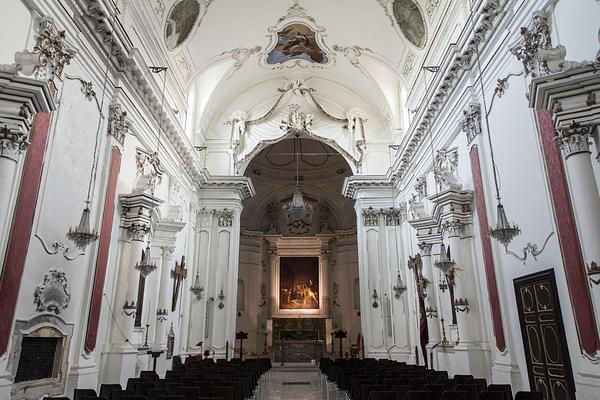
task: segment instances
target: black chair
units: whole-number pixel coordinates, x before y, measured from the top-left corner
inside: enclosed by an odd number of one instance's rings
[[[423,388],[423,390],[430,391],[432,392],[432,399],[435,400],[440,400],[442,395],[442,394],[446,389],[445,385],[441,384],[433,384],[429,383],[431,384],[426,384]]]
[[[484,378],[472,378],[474,379],[470,379],[465,383],[470,384],[475,384],[478,386],[479,392],[482,392],[487,390],[487,380]]]
[[[158,400],[185,400],[187,399],[183,396],[175,395],[168,395],[166,396],[160,396]]]
[[[177,390],[177,395],[183,396],[188,400],[194,400],[198,397],[200,397],[202,393],[200,388],[198,387],[179,387]]]
[[[122,397],[121,400],[147,400],[145,396],[124,396],[126,397]]]
[[[495,391],[504,392],[506,396],[507,399],[513,399],[511,385],[507,384],[490,384],[487,389],[489,391]]]
[[[392,389],[395,393],[398,400],[403,400],[406,398],[408,391],[413,390],[412,386],[408,385],[395,385],[391,387],[393,388]]]
[[[45,397],[41,400],[71,400],[67,397]]]
[[[394,392],[392,391],[370,391],[368,400],[396,400],[396,396]]]
[[[140,382],[143,382],[141,378],[129,378],[127,382],[126,389],[126,390],[130,390],[135,391],[135,385]]]
[[[161,396],[169,395],[168,394],[167,390],[163,388],[158,389],[154,388],[156,389],[149,389],[146,395],[147,399],[148,400],[159,400],[157,399]]]
[[[148,390],[157,388],[153,382],[139,382],[135,384],[135,395],[138,396],[146,396]]]
[[[454,378],[456,380],[457,384],[461,384],[468,383],[466,382],[473,379],[473,375],[462,375],[458,374],[460,375],[454,375],[453,379]]]
[[[358,400],[368,400],[369,394],[372,391],[380,391],[384,390],[384,386],[382,385],[361,385]]]
[[[465,391],[469,393],[469,400],[477,400],[479,395],[479,388],[477,384],[457,384],[455,390],[458,391]]]
[[[129,397],[134,396],[134,394],[133,390],[114,390],[111,392],[111,396],[110,400],[121,400],[123,396],[124,397]]]
[[[80,400],[108,400],[107,398],[98,396],[84,396],[80,398],[82,399]]]
[[[406,400],[432,400],[432,392],[428,391],[418,390],[412,390],[408,391],[406,396]]]
[[[484,391],[479,394],[479,399],[477,400],[507,400],[504,392],[495,391]]]
[[[235,400],[234,389],[232,386],[213,386],[213,396],[217,398],[221,398],[223,400]]]
[[[141,379],[148,382],[154,382],[158,380],[159,379],[159,375],[154,371],[141,371],[140,376]]]
[[[543,396],[541,392],[529,392],[519,391],[515,396],[514,400],[543,400]]]
[[[96,391],[92,389],[75,389],[74,392],[74,400],[82,400],[83,397],[97,397]]]
[[[111,400],[112,396],[112,391],[117,390],[122,390],[122,388],[120,384],[101,384],[100,389],[100,396],[103,397],[108,398],[106,399]]]
[[[441,400],[469,400],[469,393],[464,391],[445,391],[442,395],[442,396]]]

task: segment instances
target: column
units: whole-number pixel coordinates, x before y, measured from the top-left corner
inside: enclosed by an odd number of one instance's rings
[[[593,169],[590,147],[593,130],[599,128],[595,126],[573,123],[558,130],[558,138],[560,147],[565,160],[565,168],[570,190],[570,195],[578,233],[580,246],[583,254],[585,267],[588,273],[600,272],[600,197]],[[591,293],[595,307],[596,324],[600,315],[600,290],[592,290]],[[600,276],[592,274],[588,277],[593,278],[597,281]]]
[[[425,311],[427,318],[427,323],[429,339],[428,349],[431,349],[437,345],[440,341],[440,332],[439,319],[437,305],[436,283],[435,282],[431,252],[432,248],[432,244],[426,242],[422,242],[418,244],[420,251],[422,263],[422,272],[423,278],[427,280],[427,286],[425,290],[426,295],[424,300],[425,306]]]
[[[472,341],[472,331],[469,327],[468,321],[470,309],[469,300],[473,301],[469,288],[473,286],[473,280],[471,277],[471,272],[466,264],[466,259],[463,255],[463,250],[461,241],[461,237],[464,228],[464,224],[457,220],[452,220],[444,223],[444,228],[448,236],[448,244],[450,248],[451,257],[456,264],[456,269],[454,275],[454,307],[456,311],[457,324],[460,337],[459,345],[469,345]]]
[[[169,292],[172,291],[171,264],[173,259],[174,247],[162,246],[161,249],[161,256],[160,275],[159,288],[158,305],[156,313],[155,338],[155,344],[160,346],[161,349],[166,351],[167,333],[169,327],[168,322],[172,299]]]
[[[321,287],[322,293],[321,297],[323,305],[322,306],[324,315],[331,317],[330,289],[329,284],[330,265],[331,255],[331,251],[328,247],[321,250],[322,273],[321,280],[322,280]]]

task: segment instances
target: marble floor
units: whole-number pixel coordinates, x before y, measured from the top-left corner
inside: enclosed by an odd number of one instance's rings
[[[345,399],[345,394],[336,389],[333,384],[328,383],[317,367],[313,366],[287,366],[283,367],[277,366],[272,369],[269,373],[264,375],[260,383],[259,388],[255,394],[255,400],[341,400]]]

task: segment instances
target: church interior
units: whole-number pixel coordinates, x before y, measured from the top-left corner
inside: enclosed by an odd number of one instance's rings
[[[600,0],[2,0],[0,56],[0,399],[123,400],[312,400],[600,400]]]

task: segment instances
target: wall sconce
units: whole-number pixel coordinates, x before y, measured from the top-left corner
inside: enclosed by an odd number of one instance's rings
[[[468,314],[470,310],[468,299],[464,298],[465,299],[460,298],[455,300],[455,308],[457,312],[465,312]]]
[[[428,307],[426,307],[425,312],[427,318],[437,318],[438,316],[438,310],[430,306]]]
[[[168,313],[166,309],[157,309],[156,316],[157,314],[157,319],[159,322],[163,322],[167,320],[168,316]]]
[[[592,261],[590,265],[587,269],[587,274],[591,282],[595,285],[600,285],[600,278],[598,279],[594,279],[593,276],[600,275],[600,267],[596,262]]]
[[[373,293],[371,297],[373,298],[374,302],[372,303],[372,307],[374,308],[378,308],[379,304],[378,304],[377,300],[379,297],[379,296],[374,288],[374,290]]]
[[[219,301],[218,307],[219,309],[223,309],[224,307],[223,299],[224,301],[225,297],[223,290],[222,288],[218,296],[216,297],[218,298],[220,302]]]
[[[134,316],[135,316],[136,312],[137,312],[137,308],[134,301],[131,301],[131,303],[128,303],[126,300],[125,303],[122,308],[123,312],[127,317]]]

